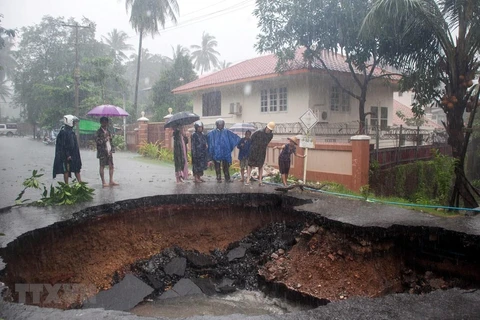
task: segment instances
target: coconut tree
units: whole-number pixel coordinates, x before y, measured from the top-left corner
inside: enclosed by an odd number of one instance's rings
[[[173,57],[172,61],[176,60],[178,57],[190,55],[190,52],[188,48],[182,46],[182,45],[178,45],[174,48],[172,45],[172,49]]]
[[[457,159],[455,169],[456,178],[449,206],[459,206],[461,198],[465,207],[478,207],[474,194],[478,194],[464,175],[464,159],[469,137],[464,124],[464,113],[472,111],[473,116],[476,109],[476,100],[474,103],[473,84],[474,77],[480,66],[478,55],[480,48],[480,6],[478,0],[376,0],[365,19],[362,29],[363,34],[375,34],[384,41],[383,50],[389,51],[389,63],[400,69],[404,74],[401,84],[403,90],[412,90],[416,94],[413,109],[417,114],[421,114],[424,107],[434,101],[446,114],[445,128],[448,134],[448,142],[452,149],[452,156]]]
[[[232,63],[230,62],[225,61],[227,60],[222,60],[224,61],[220,63],[217,68],[218,70],[222,70],[227,68],[231,66]]]
[[[179,12],[179,7],[176,0],[126,0],[125,2],[127,10],[131,11],[130,22],[132,26],[139,35],[139,42],[137,68],[137,72],[134,97],[134,107],[135,115],[137,115],[138,85],[139,81],[142,47],[142,42],[144,34],[151,34],[153,38],[159,31],[159,27],[165,28],[166,19],[169,18],[172,22],[176,23]]]
[[[7,102],[7,97],[8,99],[11,95],[11,88],[9,84],[8,85],[7,80],[2,80],[4,81],[0,81],[0,98],[3,102]]]
[[[112,52],[112,55],[115,61],[121,62],[128,58],[124,51],[128,51],[133,50],[133,46],[131,44],[127,44],[128,36],[124,31],[120,31],[114,28],[111,32],[109,32],[107,37],[104,36],[103,39],[110,48]]]
[[[210,69],[218,67],[219,63],[218,56],[221,54],[214,49],[218,44],[214,36],[207,33],[203,32],[201,45],[192,45],[191,48],[193,50],[191,54],[194,61],[194,66],[196,70],[200,70],[202,75],[204,71],[208,72]]]

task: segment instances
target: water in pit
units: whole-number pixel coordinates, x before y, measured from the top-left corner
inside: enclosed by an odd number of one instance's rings
[[[192,295],[185,297],[143,302],[129,311],[139,316],[154,317],[181,318],[195,316],[222,316],[234,314],[255,315],[280,314],[311,309],[311,307],[295,304],[282,299],[269,297],[261,292],[254,291],[238,290],[237,292],[226,295],[209,296],[203,295]]]

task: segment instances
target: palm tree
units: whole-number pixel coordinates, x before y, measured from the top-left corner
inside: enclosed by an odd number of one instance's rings
[[[114,29],[108,33],[108,37],[103,37],[103,38],[112,51],[112,55],[115,61],[121,62],[127,58],[127,55],[123,52],[133,50],[133,46],[125,42],[128,40],[128,35],[124,31],[120,31],[116,29]]]
[[[11,96],[11,88],[7,82],[7,80],[4,80],[0,82],[0,98],[3,102],[7,102],[7,98]]]
[[[221,64],[219,64],[217,68],[218,70],[222,70],[227,68],[231,66],[232,63],[231,62],[227,62],[225,59]]]
[[[177,45],[175,49],[172,45],[173,60],[172,58],[172,62],[178,58],[176,57],[185,56],[188,54],[190,54],[190,52],[188,48],[184,47],[181,45]]]
[[[214,68],[220,64],[218,59],[219,53],[213,48],[217,46],[217,42],[214,36],[209,35],[208,33],[203,32],[202,37],[202,41],[201,45],[192,45],[191,49],[196,50],[191,53],[194,62],[194,66],[196,70],[200,70],[201,74],[205,71],[209,71],[213,65]]]
[[[381,49],[389,50],[391,64],[400,69],[404,73],[402,81],[404,89],[412,89],[418,102],[412,106],[421,113],[423,107],[432,101],[436,101],[438,106],[446,112],[447,120],[444,125],[449,137],[448,142],[452,149],[452,154],[456,161],[455,169],[456,179],[449,206],[458,206],[461,197],[466,207],[479,207],[473,193],[479,194],[467,179],[464,172],[464,161],[470,134],[465,130],[463,118],[465,110],[472,111],[471,122],[476,109],[474,85],[472,81],[480,65],[477,55],[480,49],[480,7],[477,0],[377,0],[365,19],[362,32],[376,34],[390,43]]]
[[[17,62],[13,56],[13,49],[14,45],[13,41],[9,38],[2,38],[3,42],[3,46],[0,50],[0,82],[8,78],[11,79]]]
[[[159,23],[164,29],[167,17],[176,24],[177,20],[177,16],[179,13],[179,8],[176,0],[125,0],[127,11],[131,10],[130,22],[132,26],[139,35],[139,42],[137,68],[137,74],[135,87],[134,106],[135,115],[137,116],[138,86],[140,71],[143,34],[151,34],[152,38],[159,30]]]

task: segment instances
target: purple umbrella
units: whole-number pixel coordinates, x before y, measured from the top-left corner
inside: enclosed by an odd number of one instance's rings
[[[123,109],[119,107],[112,105],[101,105],[94,108],[87,113],[87,115],[94,116],[118,117],[126,117],[130,115]]]

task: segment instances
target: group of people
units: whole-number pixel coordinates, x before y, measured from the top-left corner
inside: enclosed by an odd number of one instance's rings
[[[217,183],[222,183],[222,171],[225,182],[233,182],[230,175],[230,166],[232,162],[232,152],[235,148],[239,148],[239,154],[241,181],[246,185],[250,184],[252,169],[258,167],[258,177],[259,185],[263,187],[263,166],[265,162],[267,147],[273,137],[275,122],[269,122],[264,128],[253,133],[249,130],[245,131],[245,136],[241,138],[231,131],[225,128],[225,121],[221,118],[216,120],[215,129],[204,135],[204,124],[198,120],[194,124],[194,131],[191,137],[191,148],[192,170],[195,183],[200,183],[205,181],[202,177],[209,165],[213,164],[215,170]],[[183,182],[188,176],[188,169],[187,148],[188,140],[184,126],[176,126],[173,134],[174,144],[174,152],[175,174],[177,183]],[[289,143],[283,146],[273,148],[282,150],[279,156],[279,166],[283,184],[287,186],[287,179],[290,167],[290,159],[292,154],[302,157],[296,153],[297,137],[289,138]]]
[[[241,181],[246,185],[250,184],[252,169],[258,167],[258,177],[259,185],[263,187],[263,166],[265,162],[267,146],[273,138],[274,122],[269,122],[264,128],[253,133],[247,130],[243,139],[225,127],[225,122],[222,118],[215,121],[216,128],[205,135],[202,121],[195,121],[194,126],[194,131],[191,137],[191,153],[194,182],[198,183],[205,182],[203,178],[204,172],[210,164],[214,165],[217,183],[222,183],[222,171],[225,182],[233,182],[230,175],[230,166],[232,162],[232,152],[235,148],[239,149],[238,159],[240,163]],[[82,182],[80,171],[82,166],[78,142],[74,129],[75,125],[79,122],[78,118],[72,115],[65,115],[64,124],[57,135],[56,142],[55,156],[53,168],[53,179],[58,174],[62,174],[66,185],[73,172],[78,182]],[[103,187],[119,185],[113,179],[114,170],[113,155],[115,151],[112,142],[113,136],[109,128],[109,119],[105,117],[100,117],[100,127],[96,133],[95,139],[97,148],[97,157],[99,161],[99,173]],[[187,151],[188,140],[184,126],[176,126],[173,132],[173,149],[176,183],[182,183],[188,176],[188,162]],[[273,147],[281,150],[279,157],[279,168],[283,183],[286,187],[292,154],[301,157],[306,156],[297,155],[296,150],[298,138],[292,137],[286,145]],[[109,182],[106,181],[104,172],[107,165],[109,169]]]
[[[75,125],[80,121],[76,116],[70,115],[65,115],[63,120],[64,124],[60,130],[56,138],[55,153],[53,168],[53,179],[58,174],[62,174],[64,178],[64,182],[67,184],[73,173],[78,182],[82,182],[80,171],[81,171],[82,165],[78,142],[74,129]],[[109,119],[106,117],[100,117],[100,127],[96,132],[95,138],[97,149],[97,157],[99,160],[99,172],[103,187],[114,186],[119,185],[113,180],[114,168],[113,159],[114,147],[112,143],[113,136],[109,128]],[[107,165],[109,168],[109,182],[107,183],[105,178],[104,171]]]

